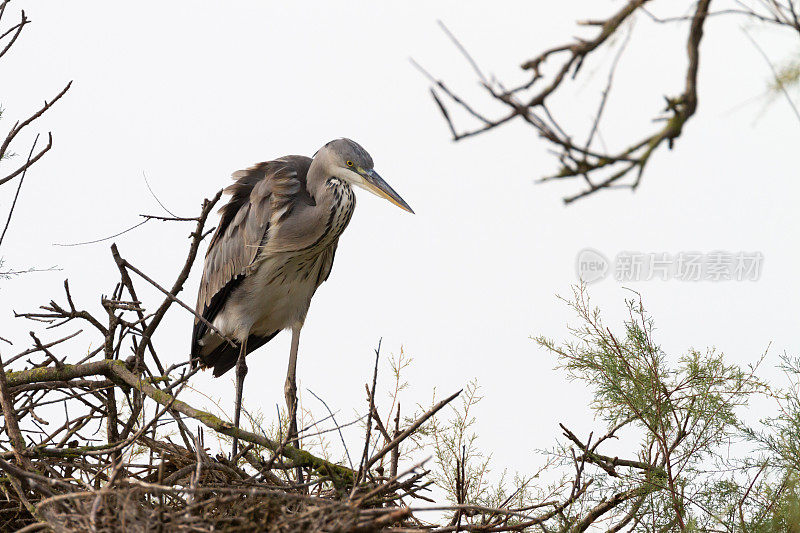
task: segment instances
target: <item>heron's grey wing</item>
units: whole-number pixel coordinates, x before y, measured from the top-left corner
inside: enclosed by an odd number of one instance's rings
[[[245,170],[235,172],[232,177],[237,181],[223,191],[231,195],[230,201],[220,209],[220,223],[210,243],[206,255],[202,279],[200,285],[196,309],[198,313],[210,322],[222,308],[228,296],[252,267],[270,234],[270,227],[289,215],[297,202],[302,201],[305,191],[305,179],[311,159],[301,156],[288,156],[283,158],[258,164]],[[205,325],[196,320],[192,343],[192,357],[198,355],[198,342],[206,331]]]

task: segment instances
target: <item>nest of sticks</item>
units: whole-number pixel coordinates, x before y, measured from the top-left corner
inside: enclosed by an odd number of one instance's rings
[[[426,470],[418,465],[398,474],[399,447],[415,430],[457,395],[449,397],[401,428],[398,417],[391,433],[374,407],[375,381],[368,395],[370,412],[361,459],[357,467],[346,467],[309,453],[294,442],[236,428],[227,421],[179,399],[196,370],[184,362],[165,368],[152,340],[167,310],[178,306],[195,313],[177,297],[197,256],[200,243],[208,234],[204,223],[220,195],[204,202],[200,216],[178,221],[194,223],[185,264],[170,288],[164,288],[122,256],[115,245],[110,248],[120,278],[110,297],[101,298],[103,312],[92,313],[77,306],[66,281],[63,294],[34,312],[17,314],[18,318],[34,321],[47,332],[74,329],[54,340],[39,339],[40,333],[31,332],[32,345],[0,362],[0,402],[4,419],[0,439],[0,486],[6,498],[0,504],[0,530],[105,531],[373,531],[391,527],[418,528],[422,524],[414,519],[408,503],[431,483],[425,480]],[[236,457],[211,452],[204,442],[211,432],[216,440],[238,438],[243,445]],[[164,295],[151,313],[138,298],[134,279],[150,284]],[[88,345],[98,347],[79,357],[57,353],[89,336]]]

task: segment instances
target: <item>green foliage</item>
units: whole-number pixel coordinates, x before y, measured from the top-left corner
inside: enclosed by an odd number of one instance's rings
[[[735,421],[734,408],[746,403],[748,395],[764,387],[754,376],[755,367],[744,370],[734,365],[725,365],[722,355],[712,350],[704,353],[694,350],[680,357],[675,366],[670,368],[665,352],[653,341],[653,320],[647,315],[640,299],[626,300],[629,318],[625,321],[623,334],[615,336],[603,322],[599,308],[592,307],[584,288],[575,289],[574,300],[566,301],[583,322],[579,326],[568,328],[576,340],[559,345],[541,335],[534,340],[558,356],[558,368],[564,369],[570,379],[583,381],[590,385],[594,394],[593,407],[601,417],[611,424],[632,420],[651,433],[677,434],[690,425],[720,435]]]
[[[451,503],[463,503],[467,501],[472,503],[485,502],[490,491],[487,480],[490,457],[484,456],[479,450],[477,444],[478,437],[474,430],[476,419],[472,413],[475,407],[482,399],[477,381],[473,380],[468,384],[460,397],[461,405],[452,409],[450,418],[446,421],[442,421],[435,417],[420,431],[419,436],[431,440],[425,443],[433,453],[433,458],[437,467],[432,474],[432,478],[439,487],[443,489]],[[459,485],[463,470],[466,474],[463,479],[468,480],[465,493],[461,494],[462,490]]]
[[[779,368],[783,370],[789,385],[781,390],[772,391],[771,395],[777,404],[777,414],[761,420],[761,428],[743,427],[742,430],[752,442],[757,443],[761,450],[769,454],[772,458],[773,462],[779,464],[785,468],[800,472],[800,359],[791,357],[784,354],[781,358],[782,363]]]
[[[638,296],[626,301],[628,315],[619,334],[604,323],[599,309],[592,305],[584,287],[579,285],[566,303],[579,317],[579,325],[569,328],[572,339],[561,344],[542,336],[534,340],[558,357],[557,368],[564,370],[569,378],[586,384],[593,393],[592,408],[607,425],[607,433],[599,439],[583,441],[564,428],[569,441],[552,451],[562,464],[591,463],[593,488],[573,508],[574,515],[563,523],[570,527],[593,510],[602,509],[608,519],[633,527],[632,531],[792,531],[798,522],[797,474],[800,463],[800,387],[797,382],[800,366],[797,359],[783,358],[783,370],[795,379],[788,388],[777,391],[755,376],[760,361],[746,369],[726,362],[723,355],[712,349],[704,351],[692,349],[679,356],[669,356],[654,340],[654,324]],[[762,420],[758,429],[749,428],[739,417],[754,396],[778,401],[778,416]],[[636,456],[622,460],[614,453],[600,451],[622,433],[627,443],[638,440]],[[614,503],[613,494],[624,494],[623,502]]]
[[[778,69],[776,76],[770,87],[771,92],[776,94],[781,92],[783,89],[793,87],[800,85],[800,53],[797,57],[793,58],[788,61]]]

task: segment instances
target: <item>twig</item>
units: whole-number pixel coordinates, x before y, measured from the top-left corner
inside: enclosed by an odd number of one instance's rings
[[[362,478],[366,478],[368,470],[367,463],[371,438],[372,419],[371,415],[374,409],[375,403],[374,398],[377,380],[378,366],[380,354],[380,349],[382,340],[381,338],[375,351],[375,359],[372,388],[368,396],[368,402],[369,414],[367,418],[366,433],[364,448],[356,478],[351,499]]]
[[[0,146],[0,160],[4,157],[10,144],[21,131],[27,126],[40,117],[54,105],[59,100],[64,96],[71,86],[71,81],[49,102],[45,102],[42,108],[41,108],[27,119],[21,122],[17,122],[8,134],[6,138]],[[0,179],[0,185],[12,179],[27,169],[30,165],[34,164],[48,151],[52,148],[52,134],[48,132],[48,143],[37,155],[30,159],[30,162],[23,165],[11,173]]]
[[[175,219],[181,219],[167,208],[161,201],[155,193],[150,185],[145,172],[143,170],[142,175],[146,185],[149,191],[161,208]]]
[[[752,44],[767,64],[773,76],[776,85],[781,91],[792,110],[799,123],[800,123],[800,112],[789,94],[776,69],[765,52],[757,42],[743,26],[741,30]]]
[[[325,401],[309,389],[306,390],[322,403],[328,412],[338,432],[343,446],[351,469],[354,469],[347,445],[346,444],[344,437],[342,433],[341,428],[336,421],[334,414],[329,407]]]
[[[432,408],[422,415],[413,423],[372,457],[367,463],[364,469],[366,471],[376,462],[392,450],[396,446],[415,431],[425,422],[439,411],[443,407],[458,396],[463,391],[460,390],[436,404]]]
[[[0,246],[1,246],[6,233],[9,227],[11,220],[26,174],[31,162],[31,158],[39,138],[39,134],[37,134],[32,145],[20,180],[15,193],[8,215],[4,228],[0,236]]]
[[[123,235],[147,223],[151,219],[146,219],[130,227],[112,235],[100,238],[93,240],[74,243],[53,243],[54,246],[65,247],[84,246],[82,245],[94,244],[107,241],[119,236]]]

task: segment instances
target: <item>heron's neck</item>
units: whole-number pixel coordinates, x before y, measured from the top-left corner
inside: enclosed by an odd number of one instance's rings
[[[351,185],[344,179],[336,176],[335,165],[331,164],[327,156],[319,154],[313,160],[310,166],[306,179],[306,183],[307,189],[310,195],[315,198],[316,202],[325,204],[333,200],[332,189],[352,191]]]
[[[309,193],[319,202],[319,198],[320,194],[324,194],[326,190],[326,182],[331,176],[330,167],[327,157],[319,157],[323,154],[318,154],[312,161],[306,177],[306,185]]]
[[[355,195],[350,184],[345,180],[336,176],[330,170],[332,166],[323,165],[316,157],[310,167],[307,175],[306,182],[309,193],[314,197],[316,204],[312,209],[318,212],[318,218],[326,221],[324,235],[319,242],[319,246],[327,246],[334,242],[347,226],[349,222],[355,207]]]

